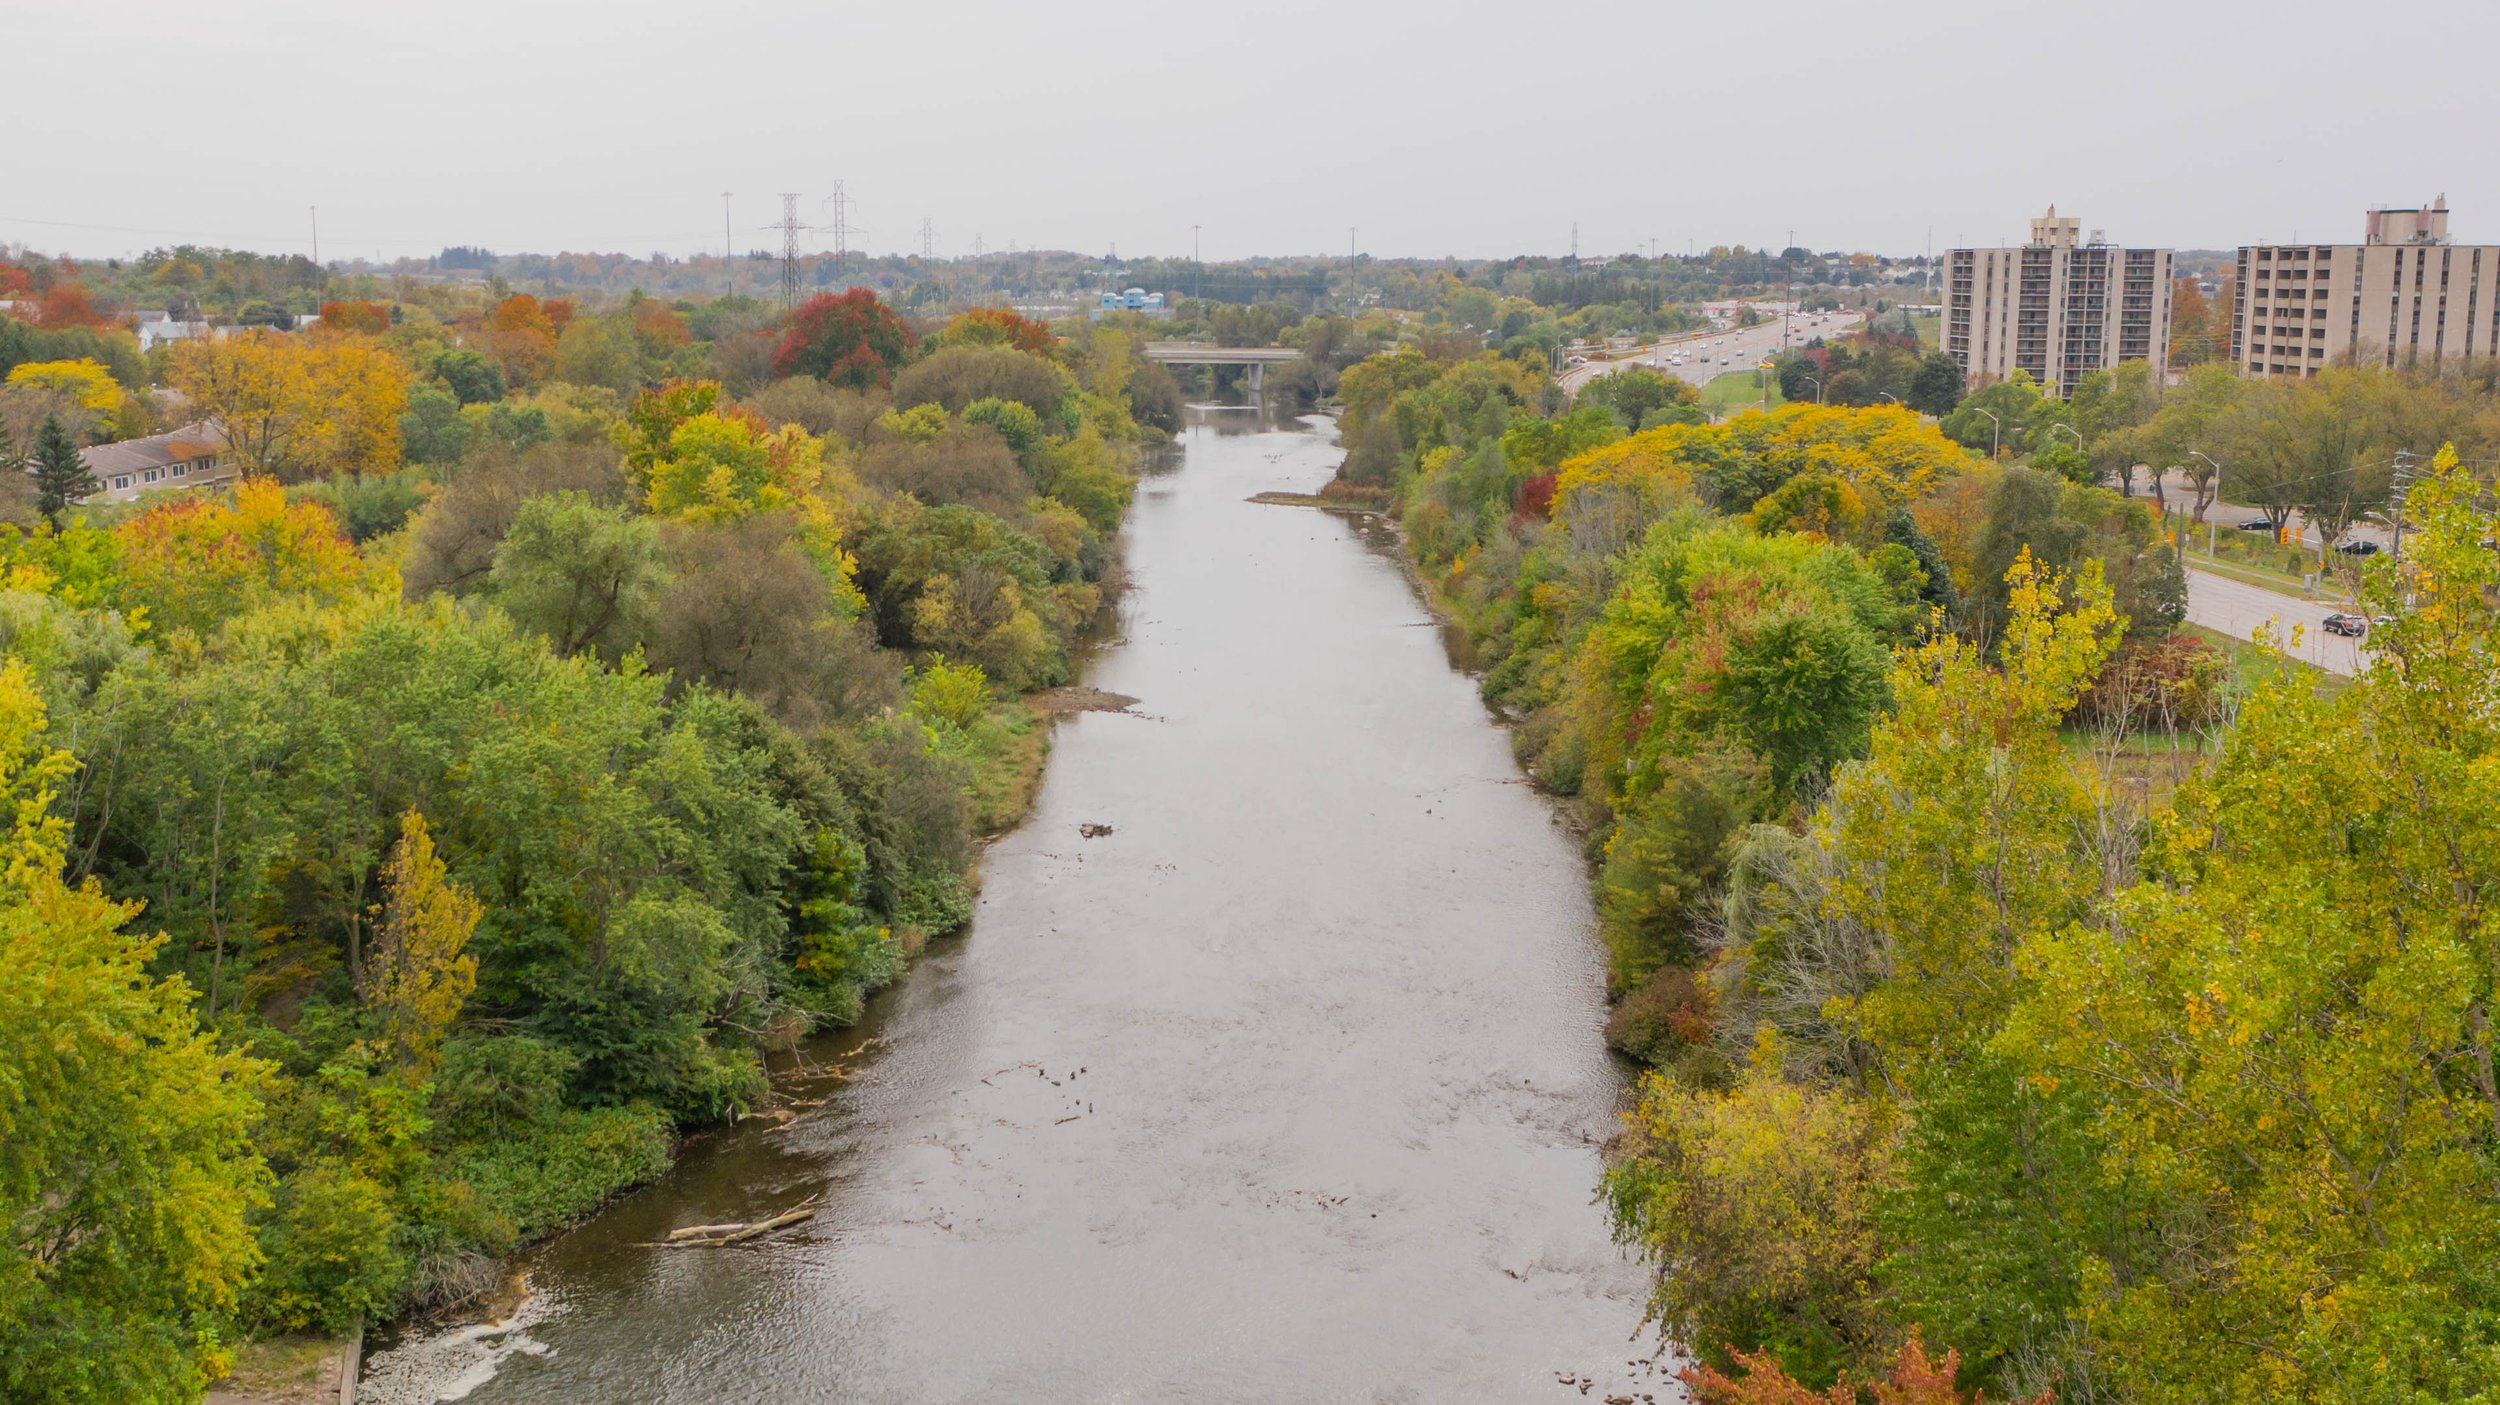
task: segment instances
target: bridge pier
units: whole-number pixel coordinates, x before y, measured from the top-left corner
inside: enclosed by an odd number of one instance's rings
[[[1251,395],[1263,398],[1264,363],[1254,362],[1247,367],[1246,385]]]

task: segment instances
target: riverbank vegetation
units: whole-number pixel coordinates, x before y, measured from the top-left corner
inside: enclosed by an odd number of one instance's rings
[[[666,1168],[677,1133],[735,1118],[767,1096],[763,1057],[822,1025],[850,1020],[922,943],[967,919],[976,838],[1022,814],[1044,733],[1023,693],[1067,681],[1077,637],[1114,588],[1112,547],[1141,453],[1177,426],[1177,393],[1116,325],[1057,331],[995,308],[916,326],[866,292],[819,296],[785,320],[758,306],[503,297],[462,308],[332,306],[313,330],[196,341],[157,359],[245,469],[235,488],[43,515],[28,499],[0,504],[0,786],[8,795],[0,1034],[0,1398],[73,1402],[194,1399],[245,1333],[329,1329],[459,1302],[498,1284],[497,1257]],[[143,388],[100,364],[113,409]],[[80,384],[24,390],[77,401]]]
[[[1903,407],[1805,405],[1653,427],[1560,396],[1535,361],[1412,350],[1345,372],[1345,484],[1391,503],[1421,575],[1468,637],[1526,764],[1585,824],[1615,1002],[1609,1040],[1648,1066],[1603,1183],[1619,1235],[1658,1268],[1652,1313],[1708,1400],[1805,1400],[1843,1380],[2071,1401],[2479,1399],[2500,1372],[2490,1160],[2500,1149],[2500,1089],[2489,1076],[2495,960],[2478,912],[2499,856],[2489,852],[2493,599],[2500,582],[2479,486],[2445,450],[2412,486],[2406,572],[2373,561],[2362,574],[2380,665],[2339,691],[2278,659],[2228,659],[2184,630],[2181,561],[2148,505],[2055,467],[1997,465]]]

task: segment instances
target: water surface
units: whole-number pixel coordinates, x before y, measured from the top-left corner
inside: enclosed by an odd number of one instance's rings
[[[746,1129],[697,1143],[675,1174],[534,1255],[530,1321],[460,1352],[509,1352],[467,1398],[477,1402],[1524,1401],[1672,1394],[1632,1340],[1643,1288],[1590,1199],[1622,1079],[1600,1042],[1602,965],[1576,845],[1532,791],[1387,550],[1346,518],[1244,501],[1259,490],[1316,491],[1339,457],[1324,423],[1267,428],[1237,414],[1201,414],[1173,471],[1145,479],[1131,520],[1123,626],[1087,681],[1140,699],[1132,715],[1085,714],[1061,724],[1032,820],[989,850],[973,928],[934,947],[861,1028],[818,1055],[868,1045],[805,1095],[827,1099],[781,1131]],[[757,1217],[820,1195],[819,1218],[767,1242],[726,1251],[636,1248],[676,1225]],[[422,1346],[376,1369],[414,1375]]]

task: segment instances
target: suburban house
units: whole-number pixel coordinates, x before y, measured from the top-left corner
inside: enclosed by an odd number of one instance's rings
[[[213,424],[202,420],[159,435],[98,445],[81,450],[81,458],[102,487],[94,501],[126,501],[151,491],[222,486],[233,481],[238,474],[222,434]]]
[[[175,319],[167,310],[142,310],[134,314],[132,328],[138,339],[140,351],[145,354],[158,345],[209,336],[210,324],[204,320],[187,321]]]

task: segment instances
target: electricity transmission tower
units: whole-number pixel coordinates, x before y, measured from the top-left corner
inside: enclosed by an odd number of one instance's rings
[[[838,275],[846,268],[850,238],[853,234],[866,232],[850,223],[849,216],[851,202],[845,191],[843,182],[838,180],[833,183],[833,191],[823,203],[832,206],[832,223],[822,228],[834,237],[834,269]]]
[[[811,227],[799,223],[796,211],[797,194],[784,192],[781,196],[783,204],[783,217],[778,227],[783,235],[782,272],[781,282],[783,307],[785,314],[795,309],[798,303],[799,284],[798,269],[798,240],[800,232]]]
[[[924,216],[920,229],[921,255],[924,259],[934,259],[936,236],[932,220]]]

